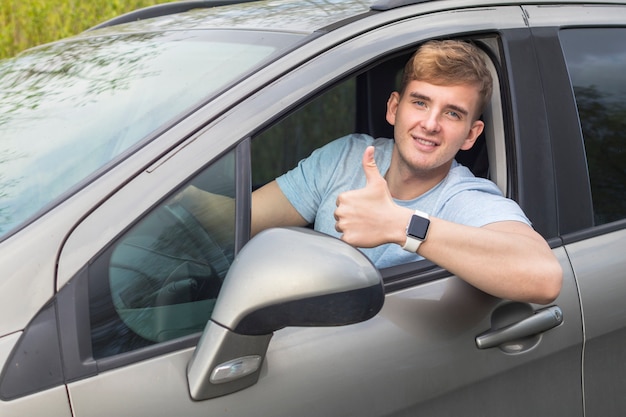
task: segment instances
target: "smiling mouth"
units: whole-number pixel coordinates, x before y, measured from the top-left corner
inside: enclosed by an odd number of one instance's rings
[[[425,146],[438,146],[438,144],[432,141],[429,141],[429,140],[417,137],[414,137],[414,140],[421,144]]]

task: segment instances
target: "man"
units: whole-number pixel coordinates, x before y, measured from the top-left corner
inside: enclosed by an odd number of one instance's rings
[[[401,90],[391,94],[387,104],[387,121],[394,126],[394,140],[372,138],[365,135],[351,135],[335,141],[316,151],[293,170],[254,192],[252,197],[252,235],[268,227],[315,224],[315,229],[333,235],[362,250],[379,267],[395,265],[424,257],[482,290],[498,297],[529,302],[548,303],[556,299],[561,287],[562,269],[544,239],[535,232],[517,204],[503,197],[493,183],[476,177],[453,160],[457,151],[470,149],[485,126],[479,118],[490,98],[492,87],[491,75],[475,46],[461,41],[430,41],[421,46],[406,66]]]

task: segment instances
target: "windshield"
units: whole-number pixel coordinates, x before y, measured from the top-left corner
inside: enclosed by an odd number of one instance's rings
[[[137,146],[152,133],[170,123],[192,107],[208,99],[225,87],[274,57],[302,36],[298,35],[244,31],[213,30],[132,34],[78,39],[71,42],[51,44],[30,51],[10,60],[0,61],[0,240],[19,225],[51,205],[132,147]]]

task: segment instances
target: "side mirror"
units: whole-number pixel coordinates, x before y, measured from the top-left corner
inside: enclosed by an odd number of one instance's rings
[[[242,249],[228,272],[213,312],[189,364],[187,373],[191,397],[196,400],[208,399],[237,391],[256,383],[273,332],[287,326],[340,326],[364,321],[379,313],[384,301],[384,293],[380,273],[361,252],[338,239],[303,228],[281,228],[267,230],[259,234]]]

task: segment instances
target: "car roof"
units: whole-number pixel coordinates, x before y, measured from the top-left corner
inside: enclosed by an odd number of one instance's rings
[[[192,0],[165,3],[141,9],[122,15],[93,27],[89,31],[115,27],[115,31],[154,31],[223,28],[228,29],[268,30],[307,33],[328,30],[363,18],[368,15],[419,4],[428,5],[428,9],[449,10],[459,8],[484,7],[499,5],[524,5],[539,4],[555,6],[569,4],[624,4],[625,0],[530,0],[526,1],[514,0],[259,0]]]
[[[165,30],[220,29],[267,30],[303,33],[308,34],[345,20],[350,20],[357,16],[370,13],[370,2],[366,0],[276,0],[249,1],[188,1],[167,3],[138,10],[115,18],[92,28],[88,32],[110,28],[116,31],[144,31],[148,32]]]

